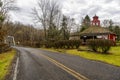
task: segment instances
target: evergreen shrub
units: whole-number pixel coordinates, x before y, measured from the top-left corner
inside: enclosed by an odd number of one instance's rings
[[[57,48],[67,48],[68,49],[79,48],[80,44],[81,46],[82,41],[80,40],[60,40],[62,41],[58,41],[54,43],[54,47]]]
[[[96,52],[99,52],[106,53],[110,50],[111,46],[115,45],[114,44],[111,40],[100,39],[97,39],[93,40],[89,40],[87,44],[88,44],[89,48]]]

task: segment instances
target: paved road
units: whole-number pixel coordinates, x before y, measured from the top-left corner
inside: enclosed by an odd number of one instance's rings
[[[69,54],[64,54],[53,52],[46,51],[38,49],[31,48],[17,47],[16,48],[19,52],[19,65],[18,69],[17,80],[88,80],[86,79],[93,80],[120,80],[120,67],[116,67],[111,65],[100,62],[99,62],[88,60],[85,59],[77,56],[67,55]]]

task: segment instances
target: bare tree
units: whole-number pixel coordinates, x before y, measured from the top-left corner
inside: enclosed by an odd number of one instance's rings
[[[110,26],[109,22],[110,20],[105,19],[103,22],[103,26],[106,27]]]
[[[103,22],[104,27],[114,26],[112,25],[114,24],[112,20],[105,19]]]
[[[2,19],[1,20],[2,22],[6,19],[8,11],[11,10],[15,9],[15,5],[14,7],[13,4],[15,0],[0,0],[0,16]],[[16,8],[17,8],[17,7],[16,6]]]
[[[44,29],[45,36],[45,40],[47,36],[47,31],[48,27],[52,27],[53,25],[51,24],[54,24],[56,19],[55,19],[57,16],[60,10],[60,7],[58,3],[54,0],[39,0],[38,3],[38,7],[37,7],[33,9],[33,13],[32,13],[34,16],[34,20],[41,23]]]

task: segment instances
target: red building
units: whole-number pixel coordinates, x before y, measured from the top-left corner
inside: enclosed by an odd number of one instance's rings
[[[86,41],[86,39],[92,39],[90,38],[97,39],[108,39],[113,41],[114,43],[116,40],[116,34],[103,27],[101,27],[99,17],[95,15],[93,18],[93,20],[91,22],[91,26],[87,29],[80,33],[80,37],[85,40],[83,41]]]
[[[111,32],[110,34],[106,35],[106,38],[105,37],[105,35],[101,35],[102,37],[100,38],[103,38],[107,39],[111,40],[115,42],[116,38],[116,35],[115,34]],[[99,17],[95,15],[93,18],[92,22],[92,26],[97,26],[95,27],[100,26],[100,22]]]

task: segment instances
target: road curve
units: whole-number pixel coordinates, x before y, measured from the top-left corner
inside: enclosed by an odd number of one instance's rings
[[[107,64],[95,61],[87,60],[83,58],[76,56],[74,56],[66,54],[61,54],[59,53],[46,51],[38,49],[30,48],[19,47],[15,47],[19,52],[19,62],[17,71],[18,71],[16,78],[16,80],[89,80],[120,80],[120,67],[117,67]]]

